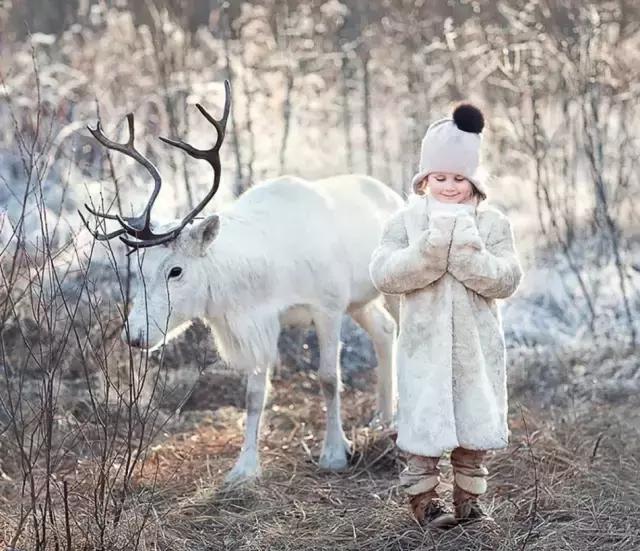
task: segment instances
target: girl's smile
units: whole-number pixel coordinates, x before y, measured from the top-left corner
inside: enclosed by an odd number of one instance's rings
[[[474,196],[474,188],[470,181],[463,176],[451,173],[439,172],[432,172],[423,181],[421,188],[423,193],[428,188],[432,197],[441,202],[454,203],[463,203],[468,201]]]

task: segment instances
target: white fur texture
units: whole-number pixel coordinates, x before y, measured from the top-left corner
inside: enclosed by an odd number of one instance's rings
[[[370,269],[375,284],[383,293],[404,294],[401,309],[397,359],[399,388],[398,445],[403,451],[424,456],[439,456],[444,452],[460,446],[468,449],[485,450],[505,447],[508,442],[505,349],[500,313],[495,299],[506,298],[515,292],[522,276],[508,219],[498,211],[482,204],[471,214],[462,212],[455,216],[431,216],[427,200],[419,199],[395,214],[388,223],[380,244],[373,254]]]
[[[320,352],[319,376],[327,404],[327,432],[320,465],[334,470],[346,466],[349,444],[343,432],[340,411],[339,333],[342,316],[348,311],[371,334],[378,357],[379,369],[378,404],[384,419],[389,422],[393,414],[395,377],[392,365],[395,327],[394,320],[382,307],[368,270],[369,257],[380,239],[385,220],[403,204],[401,198],[381,182],[364,176],[347,175],[311,182],[292,177],[282,177],[254,186],[225,210],[189,227],[171,244],[146,250],[141,264],[143,284],[134,301],[124,338],[135,339],[140,346],[152,346],[164,340],[168,332],[194,318],[204,318],[211,325],[219,352],[228,364],[248,374],[246,435],[241,456],[229,480],[247,479],[259,475],[258,440],[261,414],[266,397],[269,370],[277,361],[277,340],[282,324],[314,322],[318,333]],[[167,277],[173,267],[182,267],[182,275],[174,278]]]

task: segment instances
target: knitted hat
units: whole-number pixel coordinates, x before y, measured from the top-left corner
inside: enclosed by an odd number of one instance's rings
[[[420,171],[413,177],[412,184],[415,193],[418,184],[429,174],[433,172],[447,172],[462,175],[470,181],[482,195],[482,199],[486,199],[487,190],[480,166],[479,152],[481,143],[481,133],[484,127],[484,116],[478,108],[468,103],[464,103],[457,106],[453,111],[452,118],[445,118],[437,121],[429,126],[423,139],[421,148]]]

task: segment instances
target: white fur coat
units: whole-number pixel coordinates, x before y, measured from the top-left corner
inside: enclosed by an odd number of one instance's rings
[[[374,284],[382,293],[403,295],[402,300],[397,358],[399,383],[398,436],[397,444],[403,451],[424,456],[440,456],[443,452],[460,446],[468,449],[485,450],[505,447],[508,442],[505,349],[501,318],[496,300],[508,297],[515,292],[522,275],[514,245],[511,227],[505,215],[486,205],[436,216],[431,199],[417,198],[388,221],[380,244],[373,254],[370,269]]]

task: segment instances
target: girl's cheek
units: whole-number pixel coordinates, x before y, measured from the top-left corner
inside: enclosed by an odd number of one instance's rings
[[[467,197],[469,197],[471,193],[471,186],[469,182],[466,181],[462,183],[462,194],[463,194]]]

